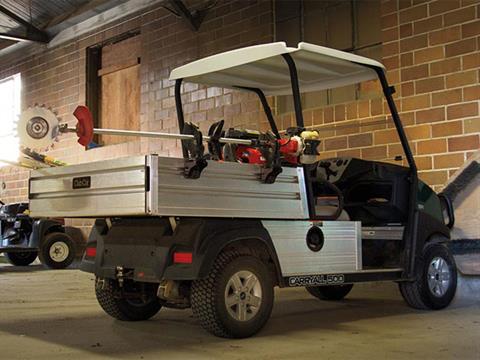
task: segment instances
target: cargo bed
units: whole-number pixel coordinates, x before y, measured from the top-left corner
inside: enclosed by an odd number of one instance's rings
[[[303,168],[284,168],[274,184],[264,184],[259,180],[261,167],[257,165],[210,161],[199,179],[188,179],[183,176],[185,160],[176,158],[168,158],[155,155],[147,155],[108,160],[76,165],[40,169],[31,172],[29,188],[30,210],[32,217],[75,217],[152,216],[186,216],[275,219],[308,219],[308,213]]]

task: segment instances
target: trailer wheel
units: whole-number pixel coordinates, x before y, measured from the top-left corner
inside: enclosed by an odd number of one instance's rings
[[[105,279],[101,282],[97,279],[95,287],[96,298],[101,307],[107,314],[116,319],[123,321],[139,321],[146,320],[154,316],[161,309],[162,305],[161,301],[157,296],[157,287],[155,284],[143,283],[145,287],[143,296],[133,297],[126,296],[121,290],[117,281],[110,279]],[[132,293],[142,291],[138,289],[131,288],[127,290]]]
[[[437,310],[447,307],[452,301],[456,291],[457,281],[457,274],[456,265],[453,257],[448,248],[442,244],[435,244],[427,247],[424,251],[421,262],[418,267],[419,273],[416,280],[412,282],[399,282],[399,288],[403,298],[410,307],[417,309],[430,309]]]
[[[319,299],[324,300],[342,300],[350,292],[353,287],[353,284],[346,284],[342,285],[319,286],[315,287],[306,287],[306,289],[310,294]]]
[[[27,266],[31,264],[37,257],[37,251],[26,251],[24,252],[13,252],[5,253],[5,256],[7,260],[11,265],[18,266]]]
[[[243,338],[251,336],[258,332],[269,319],[273,306],[274,294],[272,277],[266,265],[256,257],[245,255],[240,255],[235,252],[226,252],[219,255],[215,261],[208,277],[193,282],[191,292],[191,303],[194,316],[199,319],[202,327],[216,336],[230,338]]]
[[[40,260],[46,267],[54,269],[63,269],[71,265],[75,258],[76,253],[75,244],[69,235],[64,233],[56,232],[55,233],[47,234],[41,244],[39,255]]]

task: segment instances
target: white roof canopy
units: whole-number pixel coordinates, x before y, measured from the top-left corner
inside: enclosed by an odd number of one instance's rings
[[[290,54],[296,65],[301,93],[340,87],[369,80],[376,79],[377,75],[374,70],[364,65],[373,66],[385,69],[383,65],[377,61],[365,57],[325,47],[302,42],[298,44],[297,48],[287,47],[284,41],[242,48],[210,56],[190,63],[174,69],[171,73],[170,80],[183,79],[188,82],[198,83],[226,88],[247,87],[261,89],[267,95],[280,95],[291,94],[291,84],[288,66],[281,54]]]

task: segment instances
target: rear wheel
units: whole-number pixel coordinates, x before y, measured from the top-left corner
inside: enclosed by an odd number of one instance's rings
[[[342,300],[350,292],[353,287],[353,284],[347,284],[343,285],[334,285],[326,286],[310,287],[306,287],[306,290],[312,295],[322,300]]]
[[[417,267],[419,272],[415,281],[411,282],[400,282],[399,286],[401,294],[408,305],[417,309],[441,309],[447,307],[453,299],[456,291],[457,281],[457,274],[456,265],[453,257],[448,248],[442,244],[434,244],[425,249],[421,260]]]
[[[37,251],[28,251],[23,252],[15,252],[5,253],[6,258],[9,263],[15,266],[27,266],[31,264],[37,257]]]
[[[269,319],[273,306],[274,293],[272,277],[266,265],[258,258],[247,255],[240,255],[234,252],[227,252],[219,255],[214,264],[207,278],[194,281],[192,285],[191,296],[192,309],[194,316],[198,318],[203,328],[219,337],[238,338],[243,338],[251,336],[258,332]]]
[[[68,234],[57,232],[46,235],[41,245],[39,256],[40,260],[46,267],[54,269],[63,269],[71,265],[75,258],[76,251],[74,242]]]
[[[117,281],[111,279],[107,279],[100,281],[97,279],[95,287],[96,298],[103,310],[112,317],[122,321],[139,321],[146,320],[154,316],[160,310],[162,305],[160,300],[157,296],[158,284],[125,282],[123,288],[120,288]]]

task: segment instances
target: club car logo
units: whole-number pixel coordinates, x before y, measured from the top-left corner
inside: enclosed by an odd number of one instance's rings
[[[91,177],[89,176],[83,176],[85,177],[81,177],[73,178],[72,185],[73,189],[79,189],[90,188],[91,184]]]
[[[344,283],[344,274],[333,274],[331,275],[321,275],[299,276],[289,277],[289,287],[302,286],[310,286],[327,285],[340,284]]]

